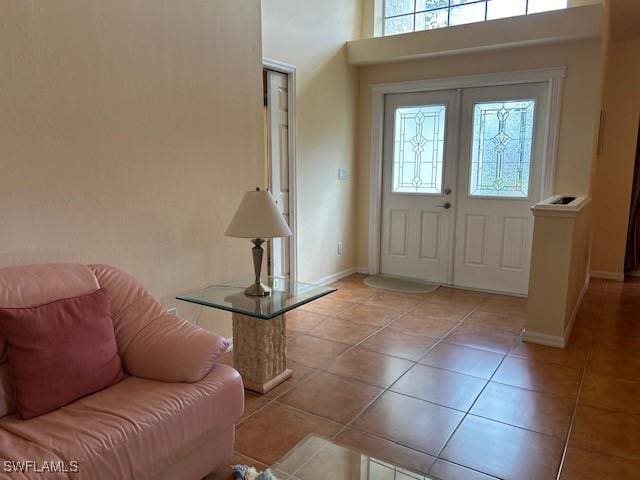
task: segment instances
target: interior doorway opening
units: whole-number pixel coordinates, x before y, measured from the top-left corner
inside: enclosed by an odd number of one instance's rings
[[[625,273],[631,276],[640,277],[640,123],[639,121],[638,138],[636,146],[636,153],[630,210],[627,240],[627,245],[625,257]]]
[[[264,164],[265,183],[272,194],[292,233],[292,237],[269,240],[267,247],[267,270],[271,276],[281,277],[296,281],[297,275],[297,263],[296,259],[297,245],[296,157],[295,138],[295,67],[269,59],[263,59],[263,101],[264,149],[265,153]]]

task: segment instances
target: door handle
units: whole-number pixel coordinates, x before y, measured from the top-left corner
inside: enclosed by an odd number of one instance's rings
[[[451,206],[452,206],[450,202],[446,202],[443,204],[435,206],[437,207],[447,209],[447,210],[451,208]]]

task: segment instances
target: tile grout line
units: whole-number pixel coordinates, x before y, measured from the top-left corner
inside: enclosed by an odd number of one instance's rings
[[[395,392],[391,388],[412,369],[417,365],[424,365],[419,362],[441,344],[446,342],[446,338],[458,327],[479,309],[489,299],[485,296],[469,311],[465,314],[440,337],[416,360],[411,360],[368,349],[361,344],[389,327],[400,318],[417,310],[419,306],[433,297],[436,291],[424,297],[414,306],[400,312],[370,334],[348,348],[337,356],[316,367],[310,367],[301,363],[304,366],[315,370],[295,384],[289,389],[268,400],[265,404],[257,409],[241,421],[238,426],[271,404],[276,404],[340,425],[340,429],[329,438],[334,439],[349,428],[365,411],[383,395],[389,391],[434,405],[464,413],[463,411],[455,409],[413,396]],[[340,358],[360,346],[368,351],[378,354],[404,360],[413,364],[386,388],[375,385],[371,385],[382,390],[360,410],[350,421],[343,425],[335,420],[298,408],[291,406],[280,401],[283,396],[290,392],[300,384],[306,382],[319,372],[323,372],[335,375],[345,380],[354,380],[370,386],[370,383],[351,377],[345,377],[326,370]],[[485,381],[485,385],[472,404],[469,410],[474,406],[477,400],[502,364],[513,347],[522,334],[516,336],[512,345],[506,353],[502,354],[502,359],[489,379],[477,377],[437,367],[430,367],[441,370],[456,373]],[[428,456],[434,459],[434,463],[440,458],[440,454],[444,448],[437,455],[433,455],[384,437],[368,432],[355,429],[360,432],[395,444],[408,449]],[[353,305],[333,314],[328,315],[317,312],[310,312],[327,317],[319,323],[314,328],[332,318],[340,319],[339,315],[360,305],[368,305],[362,302],[354,302]],[[296,331],[295,333],[303,334],[318,339],[340,343],[313,335],[308,331]],[[499,354],[499,353],[491,350],[463,345],[458,346]],[[445,446],[468,414],[467,412],[445,444]],[[354,322],[372,326],[377,326],[363,322]],[[239,451],[238,453],[249,458],[253,458]],[[425,336],[416,335],[420,338],[428,338]],[[437,318],[426,314],[425,317]],[[375,308],[375,304],[370,306]]]
[[[471,415],[471,411],[476,404],[481,395],[482,395],[512,350],[515,345],[521,338],[522,334],[518,335],[509,349],[504,355],[500,363],[472,403],[472,404],[461,420],[448,438],[436,456],[437,460],[451,461],[442,457],[443,452],[468,416]],[[481,471],[481,473],[492,476],[494,475]],[[458,464],[466,468],[469,466]]]
[[[416,361],[412,361],[413,365],[410,367],[390,385],[386,388],[377,396],[363,407],[343,428],[331,438],[334,439],[349,428],[350,428],[355,421],[376,401],[383,395],[388,392],[397,393],[390,389],[411,370],[417,365],[421,365],[419,362],[433,350],[442,343],[449,334],[459,326],[470,316],[480,308],[483,302],[481,302],[466,314],[453,326],[433,344],[429,347],[421,357]],[[396,441],[379,436],[370,432],[362,432],[393,443],[409,449],[429,456],[434,459],[429,469],[430,470],[435,462],[439,459],[439,455],[433,455],[402,444]],[[450,408],[414,397],[404,395],[412,398],[445,408]],[[408,310],[405,314],[414,311],[419,304]],[[386,325],[389,326],[392,322]],[[459,410],[452,409],[458,412]],[[355,431],[361,431],[357,429]],[[397,320],[398,316],[394,321]],[[503,361],[506,356],[505,354]]]
[[[582,373],[578,389],[576,394],[574,406],[568,430],[564,442],[562,454],[558,468],[556,480],[560,480],[566,459],[569,443],[574,426],[578,408],[579,402],[590,360],[592,355],[595,338],[598,335],[601,318],[604,308],[604,299],[608,288],[609,282],[607,281],[603,292],[602,292],[593,336],[591,340]]]
[[[383,395],[389,391],[435,405],[450,409],[450,407],[392,390],[393,386],[411,370],[418,365],[424,365],[428,367],[460,374],[476,378],[481,378],[435,366],[426,365],[420,363],[427,355],[440,345],[446,342],[447,337],[471,315],[479,309],[486,301],[484,300],[466,315],[435,342],[416,360],[412,360],[368,349],[361,344],[389,327],[401,317],[413,312],[432,295],[430,295],[414,306],[394,316],[387,322],[355,344],[350,346],[334,358],[328,360],[317,367],[311,367],[313,371],[291,387],[272,398],[245,418],[240,424],[268,406],[274,403],[296,410],[302,413],[330,421],[341,428],[330,438],[334,439],[349,428],[361,433],[390,442],[412,451],[426,455],[434,459],[428,471],[433,468],[433,464],[440,459],[443,452],[461,425],[469,415],[485,418],[479,415],[473,415],[471,412],[488,386],[493,380],[506,359],[511,355],[522,334],[518,335],[509,349],[503,354],[500,362],[489,379],[481,379],[486,382],[480,393],[475,398],[467,412],[456,409],[452,409],[465,414],[461,420],[447,440],[437,456],[432,455],[385,437],[352,427],[353,423],[374,403]],[[382,390],[376,395],[345,425],[326,417],[282,403],[281,398],[302,383],[309,381],[312,377],[321,372],[326,372],[346,380],[352,380],[369,385],[369,383],[353,377],[347,377],[324,370],[332,365],[341,357],[358,347],[386,356],[401,359],[411,363],[407,370],[390,385],[385,388],[377,387]],[[599,296],[599,302],[594,330],[589,343],[587,353],[585,357],[579,384],[574,400],[573,410],[568,430],[565,436],[563,449],[556,478],[560,478],[565,462],[570,438],[574,428],[576,414],[586,377],[589,364],[594,352],[594,348],[599,331],[605,306],[605,292],[608,293],[609,283],[608,281]],[[361,303],[354,303],[353,305],[333,315],[327,315],[318,325],[326,321],[330,318],[337,318],[342,313],[365,304]],[[496,420],[488,419],[496,422],[543,435],[547,434]],[[301,333],[327,341],[335,341],[320,337],[316,337],[308,332]],[[487,351],[491,351],[466,345],[464,347]],[[236,453],[252,459],[252,457],[241,452]],[[446,460],[455,464],[467,467],[454,461]],[[552,435],[547,435],[556,438],[562,438]],[[470,469],[477,472],[481,470]]]
[[[369,338],[375,335],[388,327],[392,323],[404,315],[416,308],[422,301],[407,310],[399,313],[388,321],[385,324],[357,343],[352,345],[336,357],[317,367],[313,367],[300,363],[305,367],[313,369],[314,371],[283,392],[272,398],[267,397],[269,401],[249,414],[236,425],[239,426],[247,420],[273,403],[277,403],[300,411],[306,413],[317,416],[324,419],[327,418],[304,410],[295,408],[278,400],[295,388],[301,383],[308,381],[313,376],[320,371],[327,373],[332,373],[327,370],[324,370],[334,364],[337,360],[348,352],[359,346]],[[326,315],[315,312],[311,312],[328,317],[321,321],[318,325],[332,318],[338,318],[337,316],[342,313],[358,306],[359,305],[366,305],[363,303],[354,303],[353,305],[332,315]],[[381,387],[376,385],[371,385],[377,388],[381,388],[382,392],[375,397],[373,401],[367,404],[366,408],[383,394],[386,390]],[[300,331],[299,333],[323,340],[333,341],[311,335],[306,332]],[[344,379],[350,378],[334,374],[332,374]],[[343,430],[339,430],[332,438],[339,434]],[[341,424],[331,419],[327,419],[338,424]],[[413,368],[417,362],[412,362],[415,364],[408,368]],[[369,385],[368,383],[355,379],[360,382]],[[332,341],[335,343],[341,343],[339,342]]]

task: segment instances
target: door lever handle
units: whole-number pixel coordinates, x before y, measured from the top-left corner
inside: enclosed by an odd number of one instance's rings
[[[447,210],[451,208],[451,206],[452,206],[450,202],[445,202],[445,203],[440,205],[436,205],[436,207],[441,208],[447,209]]]

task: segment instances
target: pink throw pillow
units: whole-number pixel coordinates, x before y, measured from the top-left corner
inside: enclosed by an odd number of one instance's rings
[[[10,370],[16,398],[17,408],[23,419],[35,417],[69,404],[79,398],[107,387],[121,380],[123,376],[120,358],[118,354],[108,296],[103,288],[93,293],[77,297],[60,300],[32,308],[0,308],[0,331],[7,341]]]

